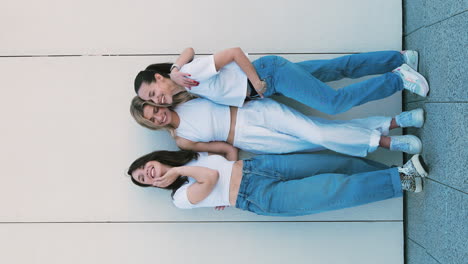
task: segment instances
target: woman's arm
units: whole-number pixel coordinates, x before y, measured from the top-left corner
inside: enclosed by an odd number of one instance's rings
[[[194,57],[195,53],[193,48],[190,47],[185,49],[184,50],[179,56],[173,65],[170,75],[171,79],[176,83],[184,87],[190,88],[199,84],[198,82],[189,78],[190,74],[186,73],[180,72],[181,67],[186,64],[192,61]]]
[[[266,83],[260,79],[254,67],[250,61],[241,48],[237,47],[236,48],[232,48],[221,51],[214,54],[214,58],[216,71],[218,71],[223,67],[229,63],[233,61],[237,63],[239,67],[243,70],[259,95],[263,98],[263,94],[266,89]]]
[[[180,54],[178,58],[175,62],[179,67],[181,67],[186,64],[192,61],[194,57],[195,53],[193,48],[189,47],[185,49],[184,50],[181,54]],[[180,69],[181,68],[177,69],[180,70]]]
[[[219,177],[219,171],[215,170],[204,167],[186,166],[182,166],[184,167],[180,167],[181,171],[181,175],[188,176],[193,178],[197,181],[187,189],[187,197],[191,204],[195,204],[199,203],[207,197],[211,192],[218,181]]]
[[[199,152],[209,152],[218,154],[224,156],[227,160],[234,161],[238,161],[238,149],[230,144],[222,141],[204,142],[194,142],[177,136],[176,140],[176,144],[182,149],[187,150],[191,150]]]
[[[154,186],[161,187],[166,187],[172,183],[180,176],[189,176],[197,181],[187,189],[187,197],[190,203],[194,204],[198,203],[204,199],[210,194],[217,182],[219,178],[219,172],[215,170],[209,168],[196,166],[182,166],[180,167],[174,167],[170,169],[162,176],[156,179]]]

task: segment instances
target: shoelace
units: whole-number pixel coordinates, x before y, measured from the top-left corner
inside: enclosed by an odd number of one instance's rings
[[[415,177],[419,177],[420,176],[413,164],[414,163],[410,162],[401,167],[398,168],[398,172],[401,174],[403,174],[403,178],[405,179],[414,181]]]
[[[410,179],[405,179],[401,181],[403,191],[404,190],[410,191],[414,192],[416,188],[415,182],[414,178]]]
[[[418,87],[418,85],[416,82],[416,80],[413,80],[410,76],[406,76],[399,68],[393,71],[393,72],[398,74],[404,80],[404,84],[405,88],[411,91],[411,92],[415,92]]]

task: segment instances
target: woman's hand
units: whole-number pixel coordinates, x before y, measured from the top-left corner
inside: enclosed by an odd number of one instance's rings
[[[179,168],[181,167],[175,167],[171,168],[162,176],[158,178],[156,178],[154,184],[153,182],[153,186],[157,187],[164,188],[168,186],[174,182],[181,174],[180,175]]]
[[[200,83],[190,78],[191,75],[187,73],[180,72],[176,69],[175,69],[170,73],[170,77],[172,81],[173,81],[180,86],[188,88],[190,90],[192,87],[200,85],[198,84]]]
[[[265,81],[261,80],[259,80],[259,81],[251,85],[254,85],[254,88],[259,96],[262,98],[264,98],[264,95],[262,95],[266,92],[267,88],[267,83]]]
[[[216,206],[214,209],[218,211],[224,210],[227,206]]]
[[[170,76],[173,81],[180,86],[185,87],[189,89],[194,86],[198,86],[198,82],[189,78],[191,75],[187,73],[178,72],[184,65],[192,61],[194,57],[195,53],[193,49],[194,48],[188,48],[184,49],[184,50],[177,59],[171,68],[171,71]]]

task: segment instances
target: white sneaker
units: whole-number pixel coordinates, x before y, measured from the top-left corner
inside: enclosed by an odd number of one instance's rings
[[[411,159],[406,162],[402,167],[398,167],[398,171],[406,176],[417,177],[423,177],[421,178],[427,177],[428,174],[426,169],[426,165],[421,155],[417,154],[411,157]]]
[[[422,108],[418,108],[410,111],[406,111],[401,113],[395,117],[395,120],[398,126],[403,127],[401,128],[408,127],[415,127],[420,128],[423,126],[424,122],[424,111]]]
[[[417,71],[418,71],[418,61],[419,59],[418,52],[413,50],[406,50],[401,52],[404,60],[404,63],[407,64],[413,69]]]
[[[406,164],[401,167],[398,167],[398,171],[402,177],[401,183],[402,185],[402,189],[408,191],[417,193],[422,191],[423,187],[423,182],[422,178],[426,177],[428,174],[425,168],[425,163],[420,155],[414,155]]]
[[[429,86],[426,79],[424,77],[409,66],[406,64],[404,64],[392,71],[393,73],[397,74],[401,77],[403,81],[404,89],[408,90],[423,97],[426,97],[429,91]]]
[[[392,136],[390,137],[391,141],[390,142],[390,150],[393,151],[401,151],[410,154],[417,154],[421,153],[422,149],[422,144],[421,140],[417,137],[413,135],[405,135],[401,136]]]

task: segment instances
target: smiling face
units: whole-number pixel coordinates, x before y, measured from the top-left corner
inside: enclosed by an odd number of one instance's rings
[[[177,87],[173,81],[167,78],[165,78],[161,75],[156,73],[155,76],[156,81],[149,83],[143,82],[140,87],[138,91],[138,96],[142,99],[147,101],[150,100],[157,104],[162,105],[168,105],[172,104],[172,97],[175,92]]]
[[[172,119],[172,115],[171,110],[165,107],[157,107],[150,105],[145,105],[143,108],[143,117],[151,122],[158,127],[163,127],[168,125],[171,124]]]
[[[144,185],[158,186],[157,185],[157,179],[164,175],[170,168],[170,167],[161,163],[157,161],[149,161],[143,166],[138,168],[131,173],[132,178],[136,181]]]

